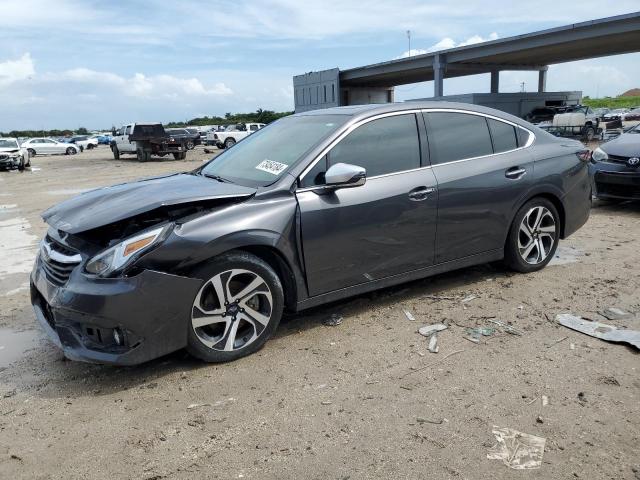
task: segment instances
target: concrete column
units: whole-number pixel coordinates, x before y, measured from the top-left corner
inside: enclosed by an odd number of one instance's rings
[[[549,66],[545,67],[539,71],[538,86],[538,93],[542,93],[546,91],[546,83],[547,77],[548,67]]]
[[[433,66],[434,72],[434,97],[438,97],[443,96],[443,84],[444,72],[446,63],[442,55],[435,55]]]
[[[499,76],[500,72],[499,70],[495,70],[491,72],[491,85],[490,92],[493,93],[499,93]]]

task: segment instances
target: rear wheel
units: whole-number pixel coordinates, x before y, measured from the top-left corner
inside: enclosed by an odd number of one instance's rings
[[[229,148],[233,147],[236,143],[235,139],[231,138],[227,138],[224,143],[225,148]]]
[[[596,135],[596,131],[594,127],[589,125],[584,128],[583,133],[584,138],[588,141],[592,141]]]
[[[28,149],[27,150],[30,157],[31,157],[36,155],[36,151],[34,149],[30,148]]]
[[[137,151],[137,157],[138,161],[143,162],[145,162],[149,161],[151,156],[151,152],[142,148],[138,148]]]
[[[248,253],[237,251],[222,255],[196,273],[198,277],[207,279],[193,301],[188,336],[188,351],[194,356],[208,362],[222,362],[234,360],[255,352],[264,344],[277,328],[283,311],[284,297],[280,279],[270,266],[260,258]]]
[[[523,273],[527,273],[540,270],[550,262],[554,255],[558,245],[560,234],[560,219],[556,208],[549,200],[542,198],[534,198],[525,204],[517,213],[510,229],[505,248],[505,262],[511,269]]]
[[[195,148],[195,144],[193,140],[188,140],[190,141],[187,141],[185,146],[187,150],[193,150]]]
[[[87,145],[87,149],[91,150],[92,149],[96,146],[94,145],[90,143],[90,144]]]

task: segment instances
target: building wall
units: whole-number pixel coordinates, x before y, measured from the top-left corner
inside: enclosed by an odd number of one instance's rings
[[[316,72],[311,72],[293,77],[295,109],[295,113],[311,110],[334,107],[340,105],[340,94],[339,69],[334,69]]]

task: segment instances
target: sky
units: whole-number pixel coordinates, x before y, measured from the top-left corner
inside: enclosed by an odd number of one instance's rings
[[[417,0],[376,1],[326,0],[311,3],[298,0],[184,0],[169,2],[162,0],[92,1],[88,0],[0,0],[0,130],[70,128],[108,129],[132,121],[180,121],[199,116],[252,111],[259,108],[280,111],[293,110],[292,75],[335,67],[345,69],[409,55],[406,31],[411,30],[411,54],[415,54],[516,35],[587,20],[638,11],[638,0],[619,0],[615,2],[538,0],[432,2]],[[550,66],[547,83],[548,90],[581,90],[589,96],[615,96],[631,88],[640,87],[640,53]],[[489,91],[489,77],[485,75],[444,80],[444,94],[451,94]],[[500,82],[501,92],[519,91],[524,81],[526,90],[537,89],[537,72],[502,72]],[[396,87],[396,100],[429,97],[433,92],[432,82]]]

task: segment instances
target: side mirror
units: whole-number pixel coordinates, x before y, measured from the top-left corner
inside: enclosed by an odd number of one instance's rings
[[[330,188],[347,188],[360,186],[365,184],[366,180],[366,169],[362,167],[350,164],[342,163],[337,163],[329,168],[325,174],[325,178],[326,186]]]

